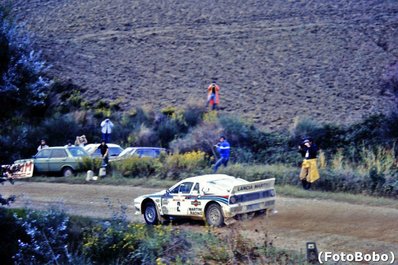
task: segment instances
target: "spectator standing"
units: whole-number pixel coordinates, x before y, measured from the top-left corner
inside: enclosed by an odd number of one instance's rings
[[[109,150],[107,145],[106,144],[105,140],[102,140],[101,145],[98,146],[98,149],[100,149],[102,157],[102,167],[107,167],[108,162],[109,160],[108,161],[108,156]]]
[[[230,145],[223,135],[219,139],[219,143],[216,145],[215,146],[221,157],[220,158],[216,163],[214,166],[214,168],[213,172],[216,173],[218,169],[222,164],[226,167],[228,163],[230,155]]]
[[[207,108],[210,102],[211,105],[213,110],[217,109],[217,105],[219,104],[219,92],[220,88],[216,83],[214,80],[208,87],[207,91],[208,93],[207,97],[206,108]]]
[[[105,120],[101,122],[101,124],[102,140],[103,140],[107,143],[111,142],[110,141],[112,130],[112,129],[114,126],[112,122],[111,122],[109,118],[106,118]]]
[[[303,187],[305,190],[309,190],[311,188],[311,184],[313,183],[320,178],[319,173],[317,166],[317,155],[318,149],[315,143],[310,139],[305,139],[301,145],[299,147],[299,151],[304,159],[302,165],[301,171],[299,176],[302,183]]]
[[[39,146],[38,145],[37,151],[39,151],[45,148],[46,148],[50,147],[47,145],[45,140],[43,139],[42,139]]]
[[[85,135],[81,135],[83,136],[76,136],[75,145],[76,146],[84,147],[87,142],[88,142]]]

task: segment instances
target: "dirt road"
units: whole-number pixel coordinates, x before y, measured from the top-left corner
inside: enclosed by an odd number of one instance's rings
[[[270,216],[255,218],[249,221],[235,223],[232,227],[238,227],[246,237],[261,241],[266,233],[275,246],[295,250],[304,250],[306,241],[315,241],[319,249],[325,251],[342,251],[351,253],[356,251],[384,253],[392,251],[398,256],[398,210],[385,207],[375,207],[338,202],[321,200],[278,197],[277,204],[277,213]],[[133,214],[132,200],[142,194],[151,193],[160,189],[120,186],[94,185],[78,185],[19,182],[14,185],[8,183],[0,188],[2,196],[7,196],[13,194],[17,195],[17,201],[11,207],[21,207],[26,206],[33,209],[45,209],[52,206],[60,206],[71,214],[95,217],[110,217],[112,213],[119,212],[120,206],[127,206],[127,215],[130,220],[142,222],[143,218]],[[229,227],[224,227],[219,230],[228,234]],[[194,230],[202,230],[202,225],[194,225]]]

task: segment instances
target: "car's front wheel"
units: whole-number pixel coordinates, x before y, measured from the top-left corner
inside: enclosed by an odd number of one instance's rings
[[[222,226],[224,223],[224,217],[220,205],[216,203],[213,203],[209,205],[206,210],[206,221],[208,225],[218,227]]]
[[[62,173],[64,177],[69,177],[73,175],[74,173],[73,169],[69,167],[65,167],[64,169],[63,167]]]
[[[151,225],[155,225],[159,223],[159,221],[155,204],[151,201],[145,204],[144,213],[144,217],[147,224]]]

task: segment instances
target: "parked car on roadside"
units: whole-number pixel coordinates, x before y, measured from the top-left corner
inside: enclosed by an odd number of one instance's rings
[[[99,148],[100,144],[89,144],[85,146],[84,147],[84,148],[91,157],[97,157],[97,158],[101,157],[101,153]],[[124,149],[119,145],[110,143],[107,143],[107,144],[109,151],[109,158],[112,159],[113,157],[117,157]]]
[[[29,161],[33,161],[34,171],[35,174],[40,173],[46,174],[51,173],[60,173],[64,176],[70,176],[76,173],[80,169],[81,161],[82,157],[89,157],[89,154],[81,147],[74,146],[70,147],[64,146],[58,146],[52,147],[45,148],[41,150],[35,155],[30,159],[24,159],[15,161],[14,164],[23,163]]]
[[[159,157],[162,153],[166,153],[166,149],[165,148],[151,147],[127,147],[123,152],[119,154],[118,159],[123,159],[131,157],[135,157],[142,158],[146,157],[153,158],[159,158]]]

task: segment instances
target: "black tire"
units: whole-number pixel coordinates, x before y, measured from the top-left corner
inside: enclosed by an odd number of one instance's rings
[[[145,203],[144,214],[144,218],[147,224],[150,225],[155,225],[159,223],[159,219],[157,213],[156,207],[154,203],[152,201]]]
[[[220,205],[216,203],[212,203],[207,207],[206,212],[206,221],[208,225],[216,227],[219,227],[224,225],[224,217]]]
[[[74,175],[74,172],[72,168],[70,167],[64,167],[62,170],[62,175],[65,177],[69,177]]]

